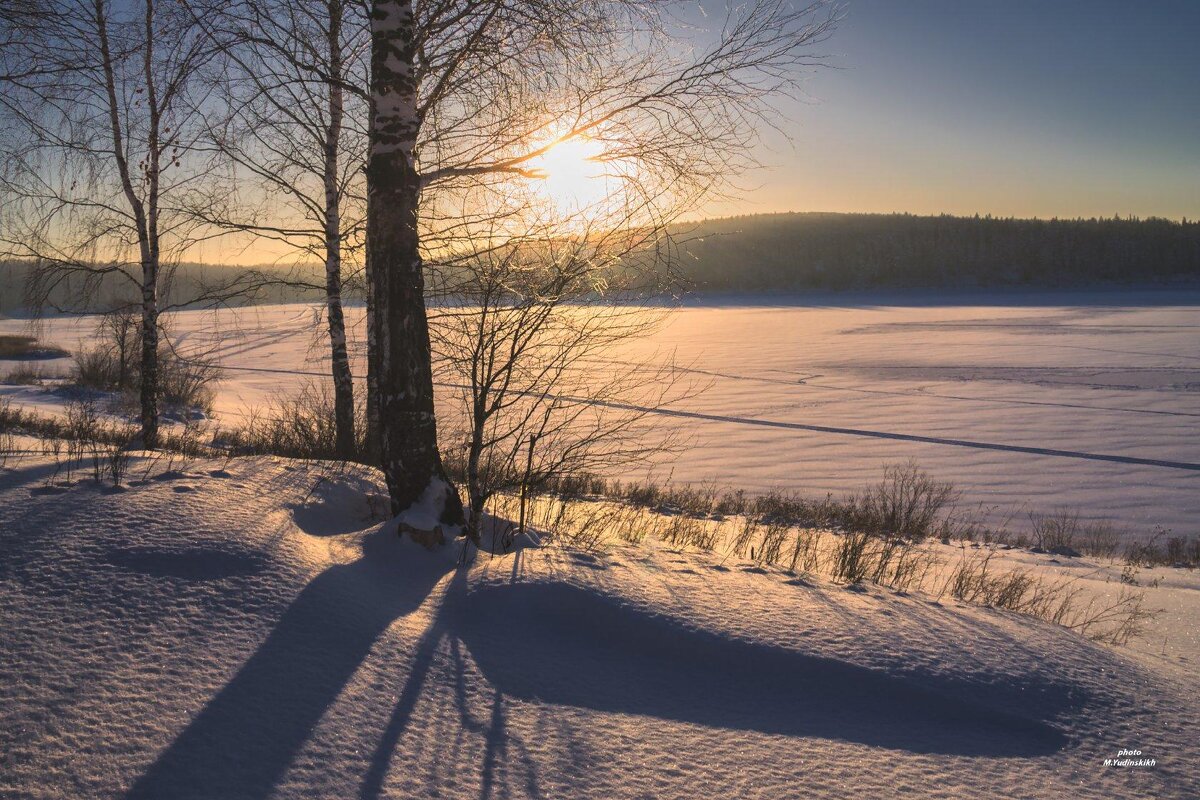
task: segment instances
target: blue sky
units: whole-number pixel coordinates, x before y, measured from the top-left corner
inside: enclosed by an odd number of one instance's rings
[[[848,0],[845,20],[822,49],[839,69],[815,72],[802,83],[806,101],[781,105],[786,136],[769,135],[761,157],[770,167],[746,179],[739,201],[708,209],[716,213],[809,210],[1060,216],[1123,215],[1200,218],[1200,0],[1117,1],[1106,0]]]

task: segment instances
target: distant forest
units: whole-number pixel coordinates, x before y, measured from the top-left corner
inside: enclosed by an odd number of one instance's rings
[[[685,287],[700,293],[907,288],[965,288],[980,287],[1093,288],[1109,286],[1200,286],[1200,222],[1134,218],[1045,220],[974,217],[815,213],[794,213],[712,219],[673,228],[677,246],[674,268]],[[323,277],[321,264],[281,269],[266,266],[254,269],[287,282],[259,288],[253,298],[234,299],[232,304],[320,301]],[[203,287],[249,273],[245,268],[183,263],[164,293],[165,305],[182,302]],[[28,266],[0,263],[0,313],[15,313],[26,305],[24,286]],[[89,294],[91,308],[111,307],[123,286],[112,280]],[[355,279],[346,286],[347,299],[362,299]],[[66,305],[71,287],[64,287],[55,299]]]
[[[168,310],[187,305],[194,298],[208,294],[223,295],[219,288],[245,282],[254,286],[253,291],[245,295],[221,297],[220,305],[266,304],[304,301],[315,302],[323,301],[324,266],[319,263],[285,267],[269,266],[245,267],[184,263],[167,269],[159,306]],[[43,313],[52,314],[60,310],[75,312],[104,311],[123,305],[136,305],[140,297],[126,279],[115,276],[108,276],[97,283],[84,283],[79,280],[65,282],[50,293]],[[27,284],[31,269],[28,263],[0,263],[0,314],[29,314]],[[351,301],[362,294],[357,289],[357,281],[350,280],[345,293]],[[210,302],[195,305],[214,305]]]
[[[676,231],[681,242],[678,271],[699,292],[743,292],[829,289],[1016,287],[1054,288],[1135,285],[1200,285],[1200,222],[1126,218],[1061,220],[1009,219],[974,217],[814,213],[796,213],[707,220]]]

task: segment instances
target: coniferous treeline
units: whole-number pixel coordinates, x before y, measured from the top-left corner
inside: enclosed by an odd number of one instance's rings
[[[1114,286],[1200,286],[1200,222],[1133,218],[1050,220],[974,217],[813,213],[793,213],[712,219],[677,227],[678,256],[674,265],[684,283],[695,291],[732,293],[761,291],[992,287],[1075,288]],[[317,301],[321,298],[321,264],[252,268],[267,279],[251,295],[227,298],[229,304]],[[242,267],[184,264],[176,268],[165,289],[166,305],[195,293],[195,287],[214,285],[252,270]],[[28,266],[0,263],[0,313],[19,313],[27,304],[24,287]],[[97,308],[108,307],[129,288],[114,279],[101,284],[91,295]],[[347,300],[361,300],[361,289],[353,279],[347,285]],[[73,294],[65,285],[49,299],[61,294],[64,302]]]
[[[1050,220],[974,217],[815,213],[795,213],[706,220],[677,231],[681,243],[677,269],[697,291],[737,292],[775,290],[976,287],[1093,287],[1113,285],[1200,284],[1200,222],[1149,218]]]
[[[315,263],[298,265],[270,265],[247,267],[192,263],[183,263],[168,269],[169,277],[163,280],[160,304],[166,311],[187,306],[189,299],[208,294],[212,299],[203,305],[233,306],[293,302],[317,302],[323,299],[324,265]],[[135,307],[139,301],[138,294],[128,281],[117,275],[97,276],[79,275],[56,283],[44,292],[41,313],[52,314],[60,310],[76,313],[111,309],[125,305]],[[31,296],[29,280],[32,269],[28,262],[0,262],[0,314],[27,314],[39,303]],[[353,300],[360,297],[356,282],[351,281],[352,288],[348,293]],[[238,291],[224,293],[219,290],[226,285],[237,287]]]

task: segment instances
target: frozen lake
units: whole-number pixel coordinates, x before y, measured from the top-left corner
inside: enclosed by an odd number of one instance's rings
[[[675,460],[658,468],[659,477],[760,491],[781,488],[815,493],[851,491],[879,478],[883,464],[911,459],[963,490],[965,503],[1004,508],[1020,525],[1028,512],[1076,507],[1087,517],[1112,519],[1140,534],[1157,524],[1191,535],[1200,527],[1200,292],[1108,292],[1028,294],[860,294],[695,301],[671,313],[660,331],[611,358],[612,369],[671,356],[705,389],[658,416],[662,429],[684,434],[691,443]],[[320,318],[313,306],[292,305],[177,314],[172,328],[178,345],[212,352],[228,372],[217,402],[217,415],[231,424],[251,406],[264,406],[327,373]],[[55,320],[45,323],[45,339],[71,346],[94,330],[93,320]],[[16,402],[47,404],[54,402],[34,389],[0,386]],[[362,309],[350,309],[359,369],[362,363]],[[4,319],[0,332],[22,332],[28,323]]]

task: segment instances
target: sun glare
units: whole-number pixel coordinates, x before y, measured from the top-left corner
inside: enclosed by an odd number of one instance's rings
[[[604,153],[603,144],[595,139],[577,138],[557,144],[535,161],[533,166],[545,176],[537,182],[536,192],[547,198],[561,214],[575,214],[592,208],[601,203],[612,190],[612,182],[603,159]]]

